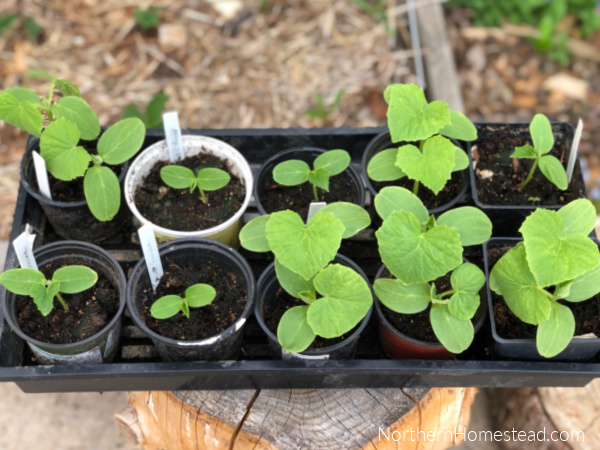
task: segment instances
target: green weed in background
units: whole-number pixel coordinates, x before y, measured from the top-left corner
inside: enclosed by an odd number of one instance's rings
[[[159,15],[164,8],[153,7],[146,9],[137,8],[134,12],[133,17],[137,25],[144,30],[150,30],[154,28],[158,27],[160,22]]]
[[[344,90],[340,89],[336,95],[335,99],[330,105],[326,105],[324,101],[323,96],[320,92],[315,95],[315,107],[310,108],[306,111],[306,115],[312,118],[318,119],[329,120],[330,116],[333,112],[340,107],[343,95],[344,95]]]
[[[146,107],[144,115],[138,108],[138,107],[132,104],[127,106],[124,110],[122,115],[124,119],[134,117],[139,118],[147,128],[162,128],[162,115],[164,111],[166,103],[170,97],[166,94],[162,92],[157,92],[153,97]]]

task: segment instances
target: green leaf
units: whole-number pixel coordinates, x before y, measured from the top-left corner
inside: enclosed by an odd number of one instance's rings
[[[20,87],[9,88],[4,90],[3,93],[7,93],[13,96],[18,102],[28,101],[34,105],[41,105],[41,101],[38,94],[28,89]]]
[[[38,309],[43,316],[47,316],[51,312],[53,308],[53,302],[56,295],[59,291],[60,287],[60,283],[53,283],[47,288],[42,285],[33,285],[31,289],[30,295],[33,299]]]
[[[322,168],[318,168],[309,172],[307,178],[309,182],[319,188],[329,192],[329,176],[328,171]]]
[[[469,167],[469,159],[467,155],[464,150],[459,147],[455,147],[455,151],[454,155],[455,159],[454,167],[452,168],[452,172],[460,171],[465,169]]]
[[[370,160],[367,166],[367,172],[370,179],[380,182],[387,181],[395,181],[407,175],[396,165],[396,161],[398,153],[398,149],[394,148],[395,149],[386,149],[374,155]]]
[[[399,147],[396,163],[407,175],[411,179],[420,181],[437,195],[444,187],[447,181],[451,178],[451,174],[455,164],[455,147],[453,143],[445,138],[438,135],[426,140],[423,146],[423,152],[413,145],[407,145]]]
[[[454,110],[450,110],[450,123],[442,128],[438,133],[451,139],[455,139],[465,141],[475,141],[477,138],[477,130],[474,124],[464,115]]]
[[[451,278],[451,284],[455,292],[451,297],[448,303],[449,312],[457,318],[464,320],[470,320],[474,315],[479,307],[480,301],[479,292],[485,283],[485,275],[478,267],[470,263],[464,263],[453,271]]]
[[[247,223],[241,230],[239,237],[242,247],[248,250],[256,252],[266,252],[271,250],[266,235],[266,225],[271,215],[264,215],[256,218]]]
[[[137,25],[141,27],[142,29],[147,30],[154,28],[158,26],[160,22],[159,15],[163,8],[153,7],[146,9],[141,9],[137,7],[133,14],[134,19]]]
[[[3,91],[0,95],[0,119],[31,134],[40,137],[43,123],[43,117],[35,104],[27,100],[20,101],[11,94]]]
[[[537,285],[536,281],[527,264],[525,246],[517,245],[502,256],[492,269],[490,275],[490,288],[499,295],[503,297],[511,311],[521,320],[532,325],[536,325],[549,317],[551,309],[551,303],[543,289]]]
[[[569,230],[564,230],[562,219],[557,212],[543,209],[538,209],[525,219],[519,231],[523,234],[528,264],[539,286],[544,287],[558,284],[564,281],[573,279],[597,266],[600,262],[600,255],[597,245],[585,235],[579,234],[569,234]]]
[[[400,210],[413,213],[421,223],[425,223],[429,218],[429,214],[427,209],[419,198],[407,189],[394,186],[390,186],[382,189],[375,197],[374,202],[375,208],[379,216],[385,221],[393,211]]]
[[[421,88],[414,84],[403,85],[395,84],[387,87],[384,94],[389,106],[387,112],[388,124],[393,142],[410,141],[416,141],[428,138],[436,133],[451,122],[450,112],[446,103],[437,100],[428,104]]]
[[[376,233],[382,261],[393,275],[405,284],[412,284],[430,281],[444,275],[462,263],[462,247],[458,233],[446,226],[439,225],[423,233],[421,223],[414,214],[404,211],[393,211]]]
[[[197,180],[193,171],[186,167],[174,165],[167,165],[160,169],[160,175],[163,182],[169,186],[176,189],[185,189],[190,187]]]
[[[146,108],[146,126],[149,128],[162,128],[162,115],[164,111],[166,103],[169,100],[170,96],[162,92],[156,93],[148,104]]]
[[[56,79],[55,82],[55,87],[59,90],[63,97],[72,96],[81,98],[81,93],[79,89],[74,84],[67,80],[61,79]]]
[[[538,156],[535,148],[527,144],[526,145],[518,147],[516,147],[514,152],[509,156],[512,158],[517,158],[534,159]]]
[[[132,104],[130,104],[123,110],[122,117],[123,119],[132,118],[137,118],[143,121],[143,117],[136,105]],[[153,127],[148,127],[151,128]]]
[[[139,151],[143,144],[145,137],[145,127],[141,120],[134,118],[128,118],[120,121],[113,125],[103,133],[98,142],[98,154],[100,154],[106,163],[114,165],[121,164],[133,157]]]
[[[347,151],[339,149],[337,150],[330,150],[318,156],[313,163],[315,170],[320,168],[325,169],[330,177],[342,173],[349,165],[351,161],[351,158]]]
[[[89,209],[96,218],[101,221],[107,221],[112,220],[119,210],[121,199],[120,185],[117,177],[109,167],[95,165],[86,172],[84,179],[84,190]]]
[[[574,335],[575,331],[575,320],[571,311],[568,307],[552,301],[552,308],[549,318],[538,325],[536,336],[536,346],[540,355],[549,358],[556,356],[560,353],[567,347]]]
[[[52,175],[61,180],[68,181],[83,176],[88,168],[91,158],[88,152],[82,146],[77,146],[80,136],[80,131],[74,123],[64,118],[60,118],[48,125],[44,131],[40,139],[40,145],[41,155],[45,160],[48,170]]]
[[[572,201],[558,210],[558,214],[563,223],[563,235],[578,234],[588,235],[594,230],[596,222],[596,210],[592,202],[587,199],[580,199]]]
[[[289,210],[272,213],[266,225],[266,236],[271,249],[281,264],[308,280],[333,260],[340,246],[345,227],[333,214],[328,212],[315,214],[306,226],[298,214]]]
[[[231,178],[229,174],[225,171],[220,169],[214,168],[204,168],[199,171],[197,176],[198,182],[198,187],[203,190],[208,191],[212,191],[217,190],[222,188],[228,184]]]
[[[369,213],[364,209],[356,204],[345,202],[334,202],[320,209],[317,213],[327,212],[331,213],[341,221],[345,228],[342,238],[343,239],[349,238],[370,225],[371,221]]]
[[[17,14],[13,14],[7,15],[0,14],[0,33],[2,33],[7,30],[18,17],[18,15]]]
[[[291,186],[301,184],[308,181],[308,175],[310,171],[310,167],[306,162],[299,160],[290,160],[277,164],[273,170],[273,177],[276,182],[282,185]]]
[[[60,268],[55,271],[51,281],[60,283],[60,292],[71,294],[78,293],[90,288],[97,282],[98,276],[95,271],[85,266],[79,265],[73,265]]]
[[[98,118],[89,105],[82,99],[78,97],[70,96],[61,98],[56,104],[52,106],[52,112],[56,118],[64,118],[74,123],[78,127],[82,139],[87,140],[93,140],[97,138],[101,131]]]
[[[590,299],[599,293],[600,293],[600,264],[593,269],[575,278],[571,284],[568,295],[563,298],[571,302],[578,302]]]
[[[277,278],[282,288],[289,294],[295,298],[309,297],[309,298],[314,300],[316,291],[313,283],[313,279],[306,280],[300,275],[291,271],[291,270],[282,265],[276,258],[274,264],[274,265]],[[299,293],[305,294],[303,296]],[[310,301],[306,303],[313,303]]]
[[[37,23],[31,16],[27,16],[23,24],[23,26],[25,33],[30,40],[36,41],[40,35],[44,32],[44,28]]]
[[[541,157],[539,161],[539,168],[549,181],[550,181],[560,189],[565,191],[568,187],[568,180],[566,172],[564,167],[557,158],[551,155],[546,155]]]
[[[429,283],[420,283],[409,285],[404,285],[400,280],[394,279],[381,278],[374,281],[373,287],[375,294],[384,305],[395,312],[405,314],[414,314],[423,311],[428,307],[431,300],[431,293]]]
[[[9,291],[18,295],[30,295],[31,288],[35,285],[44,285],[46,281],[45,276],[38,270],[27,268],[20,268],[18,269],[14,269],[8,270],[0,274],[0,283]]]
[[[554,138],[550,122],[544,114],[536,114],[533,119],[529,127],[534,146],[536,150],[539,154],[546,154],[554,147]]]
[[[150,314],[157,319],[164,319],[169,318],[175,315],[182,310],[182,306],[184,302],[182,298],[176,295],[168,295],[160,298],[153,303],[150,310]]]
[[[190,312],[188,303],[184,300],[181,305],[181,310],[186,317],[187,318],[189,319],[190,317]]]
[[[365,317],[373,302],[372,294],[366,281],[356,272],[350,268],[337,264],[332,264],[321,271],[314,277],[314,285],[318,292],[323,296],[310,305],[308,310],[307,319],[310,326],[317,335],[326,338],[333,338],[338,337],[351,330]]]
[[[473,340],[474,336],[474,329],[471,321],[457,318],[450,313],[447,306],[442,304],[433,304],[430,313],[430,320],[434,333],[439,341],[449,351],[456,354],[461,353],[469,347]]]
[[[212,286],[203,283],[199,283],[194,285],[187,288],[185,292],[185,300],[190,307],[200,307],[205,306],[209,304],[215,299],[216,295],[216,290]]]
[[[291,308],[284,313],[279,323],[277,331],[277,335],[279,342],[284,349],[292,353],[298,353],[307,349],[313,341],[316,335],[308,323],[307,317],[309,306],[302,305]]]
[[[441,215],[437,221],[437,225],[445,225],[455,230],[460,236],[462,245],[466,246],[482,244],[490,238],[492,234],[492,223],[485,213],[479,209],[474,207],[466,206],[449,210]]]

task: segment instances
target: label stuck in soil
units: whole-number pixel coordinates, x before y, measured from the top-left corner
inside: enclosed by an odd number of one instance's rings
[[[39,189],[41,194],[48,199],[52,200],[51,192],[50,190],[48,174],[45,161],[38,152],[34,151],[32,153],[33,157],[34,167]]]
[[[184,159],[181,131],[178,119],[178,113],[174,111],[174,112],[163,113],[163,120],[164,128],[169,154],[170,162],[173,163]]]
[[[153,290],[155,291],[164,273],[153,229],[150,224],[147,224],[138,229],[138,233],[141,245],[148,270]]]
[[[21,234],[12,242],[21,268],[29,268],[39,270],[33,254],[33,246],[36,236],[37,235],[31,233],[32,228],[28,225],[26,225],[25,231]]]
[[[311,202],[309,206],[309,209],[306,223],[308,223],[314,214],[315,214],[321,209],[327,205],[327,203],[325,202]]]
[[[578,152],[578,148],[582,133],[583,127],[583,123],[582,119],[579,119],[577,127],[574,136],[572,144],[570,151],[568,163],[566,172],[567,172],[568,183],[570,184],[572,179],[575,163],[577,156]]]

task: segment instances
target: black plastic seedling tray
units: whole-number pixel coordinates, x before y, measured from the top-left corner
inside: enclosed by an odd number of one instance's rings
[[[469,351],[453,360],[390,360],[385,357],[378,342],[377,321],[374,314],[359,342],[356,358],[352,360],[285,361],[272,359],[266,338],[253,318],[248,322],[240,358],[235,361],[171,363],[161,362],[151,340],[143,335],[126,315],[118,356],[113,363],[100,365],[46,366],[37,365],[27,347],[7,327],[0,312],[0,381],[14,381],[24,392],[65,392],[98,391],[313,388],[454,387],[583,386],[600,374],[600,358],[578,363],[549,362],[522,362],[496,359],[490,344],[489,327],[486,323]],[[357,168],[363,151],[370,140],[385,129],[379,128],[313,129],[186,130],[185,133],[210,135],[228,142],[244,154],[256,172],[261,162],[276,152],[292,147],[313,146],[328,149],[343,148],[349,151]],[[21,188],[19,193],[10,242],[23,231],[27,222],[38,231],[37,246],[60,239],[47,224],[39,204]],[[343,246],[340,252],[355,260],[372,279],[380,264],[372,229],[362,232]],[[135,239],[135,229],[132,223],[125,226],[123,233],[101,245],[115,256],[127,273],[141,257],[141,251]],[[241,251],[250,263],[257,277],[270,261],[268,256]],[[161,130],[149,130],[145,147],[165,136]],[[7,255],[5,269],[19,266],[11,246]],[[466,255],[469,259],[482,265],[480,247]],[[258,212],[252,205],[245,219],[253,218]],[[470,201],[467,194],[461,202]]]

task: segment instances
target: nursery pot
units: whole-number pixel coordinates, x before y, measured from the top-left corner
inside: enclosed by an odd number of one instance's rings
[[[124,192],[127,205],[135,217],[142,225],[150,224],[159,240],[165,241],[182,238],[206,238],[216,240],[237,248],[239,244],[238,234],[243,215],[251,200],[253,179],[249,164],[240,152],[228,144],[215,138],[205,136],[185,135],[182,139],[183,152],[185,157],[194,156],[200,154],[210,154],[227,162],[232,173],[241,179],[245,189],[245,197],[242,205],[238,211],[222,224],[207,229],[195,231],[180,231],[164,228],[151,222],[142,215],[135,204],[134,197],[137,186],[142,183],[155,164],[160,161],[169,161],[169,154],[166,140],[162,140],[148,147],[132,162],[125,179]]]
[[[266,325],[264,317],[265,310],[272,306],[276,300],[275,295],[280,288],[276,275],[274,263],[271,263],[262,273],[257,283],[258,294],[254,312],[260,326],[267,336],[270,349],[274,358],[288,360],[350,359],[354,356],[360,335],[368,324],[372,311],[372,306],[368,311],[366,315],[357,326],[350,336],[334,345],[318,349],[308,349],[300,353],[291,353],[282,348],[276,336]],[[354,270],[363,277],[371,290],[371,286],[366,275],[358,265],[345,256],[338,254],[332,262],[341,264]]]
[[[390,323],[383,311],[383,305],[376,296],[375,305],[376,312],[379,322],[379,334],[382,347],[385,353],[392,359],[417,359],[438,360],[453,359],[455,355],[446,349],[441,343],[437,342],[433,343],[420,340],[407,335],[401,332]],[[484,324],[486,316],[485,311],[488,305],[483,298],[481,298],[479,307],[472,320],[473,324],[475,337],[472,346],[476,340],[477,334]],[[382,277],[386,268],[383,264],[379,269],[375,277],[376,280]]]
[[[373,156],[386,149],[399,147],[401,144],[392,142],[389,131],[378,135],[371,140],[367,146],[363,154],[361,164],[361,170],[367,187],[373,198],[377,195],[378,191],[374,185],[376,182],[370,179],[367,172],[368,165]],[[469,184],[467,171],[464,170],[460,172],[460,184],[456,190],[456,195],[450,200],[443,204],[433,208],[429,208],[427,204],[428,199],[423,199],[421,194],[425,190],[433,195],[424,185],[419,186],[419,196],[428,209],[429,214],[433,214],[437,216],[452,208],[465,199],[466,194]],[[374,202],[371,201],[372,213],[376,219],[378,216],[374,208]],[[387,185],[393,185],[397,182],[383,182]],[[462,148],[456,141],[451,140],[457,147]],[[449,180],[447,186],[453,181]]]
[[[127,219],[127,210],[122,200],[118,213],[112,220],[103,222],[96,219],[90,211],[86,200],[70,202],[64,202],[48,199],[39,193],[34,187],[35,174],[32,151],[39,151],[39,138],[29,138],[27,149],[20,166],[21,182],[27,193],[39,202],[49,222],[57,234],[63,238],[91,242],[100,242],[118,233]],[[122,185],[129,163],[125,161],[118,176],[119,181]]]
[[[494,304],[498,301],[505,302],[502,298],[491,291],[489,284],[489,275],[492,268],[488,253],[491,250],[507,246],[512,247],[521,242],[523,238],[492,238],[484,244],[484,262],[487,281],[486,286],[488,307],[495,352],[499,357],[514,360],[560,361],[573,361],[588,360],[594,357],[600,350],[600,338],[583,338],[573,337],[566,349],[554,357],[550,358],[545,358],[538,353],[536,346],[535,338],[529,338],[511,339],[500,336],[494,313]],[[578,303],[565,302],[565,304],[577,305]],[[594,242],[598,245],[598,240],[594,238]],[[580,303],[594,300],[590,299]]]
[[[133,269],[127,285],[128,310],[135,324],[147,335],[152,339],[162,359],[168,361],[223,360],[235,359],[241,347],[245,323],[252,311],[255,294],[255,280],[250,267],[244,258],[236,251],[220,242],[204,239],[181,239],[167,242],[159,246],[159,255],[164,266],[168,262],[181,266],[193,264],[195,266],[210,262],[226,269],[240,280],[246,291],[246,303],[242,313],[233,324],[218,334],[202,340],[176,340],[164,337],[150,329],[147,325],[144,318],[143,292],[152,288],[145,259],[140,260]]]
[[[46,245],[33,252],[39,268],[49,263],[59,262],[68,258],[74,259],[77,263],[91,268],[108,279],[119,291],[119,307],[114,317],[101,331],[81,341],[67,344],[50,344],[31,338],[21,330],[17,322],[17,295],[7,291],[2,286],[0,293],[6,299],[3,303],[4,315],[11,329],[22,339],[26,341],[39,362],[44,365],[87,364],[97,364],[111,361],[117,353],[121,327],[121,319],[126,303],[125,295],[126,279],[123,271],[118,262],[107,252],[98,246],[84,242],[72,241],[61,241]],[[61,307],[55,300],[55,308]]]
[[[578,159],[575,164],[572,181],[562,200],[558,199],[554,202],[505,205],[483,198],[478,190],[483,187],[483,176],[487,166],[475,162],[473,152],[476,147],[479,159],[488,154],[482,146],[489,142],[498,141],[502,146],[506,139],[518,139],[523,143],[532,141],[527,123],[482,123],[477,125],[478,131],[478,139],[469,147],[469,156],[470,160],[469,169],[472,196],[474,204],[489,217],[493,225],[493,236],[498,237],[520,237],[518,230],[526,217],[538,208],[557,210],[571,201],[580,198],[588,198]],[[555,139],[555,146],[564,146],[564,155],[558,155],[559,158],[563,157],[565,167],[568,160],[574,133],[573,127],[570,123],[562,122],[552,122],[552,128]],[[501,166],[496,169],[507,177],[513,173],[513,159],[509,157],[515,149],[511,148],[488,150],[490,154],[499,156]],[[530,187],[538,178],[542,183],[553,187],[556,192],[561,192],[548,180],[544,176],[538,166],[535,172]],[[503,137],[498,135],[504,133]]]
[[[264,203],[265,195],[265,186],[272,177],[273,170],[277,164],[291,159],[301,160],[307,163],[312,169],[314,160],[321,154],[326,152],[324,149],[315,147],[299,147],[282,151],[277,153],[265,161],[261,167],[256,177],[254,185],[254,197],[256,201],[256,205],[261,215],[269,214]],[[354,168],[350,165],[343,173],[347,174],[350,178],[355,191],[355,195],[352,202],[364,208],[365,200],[365,195],[364,186],[360,177]],[[285,205],[280,210],[290,209]],[[308,186],[308,190],[312,193],[312,188]]]

